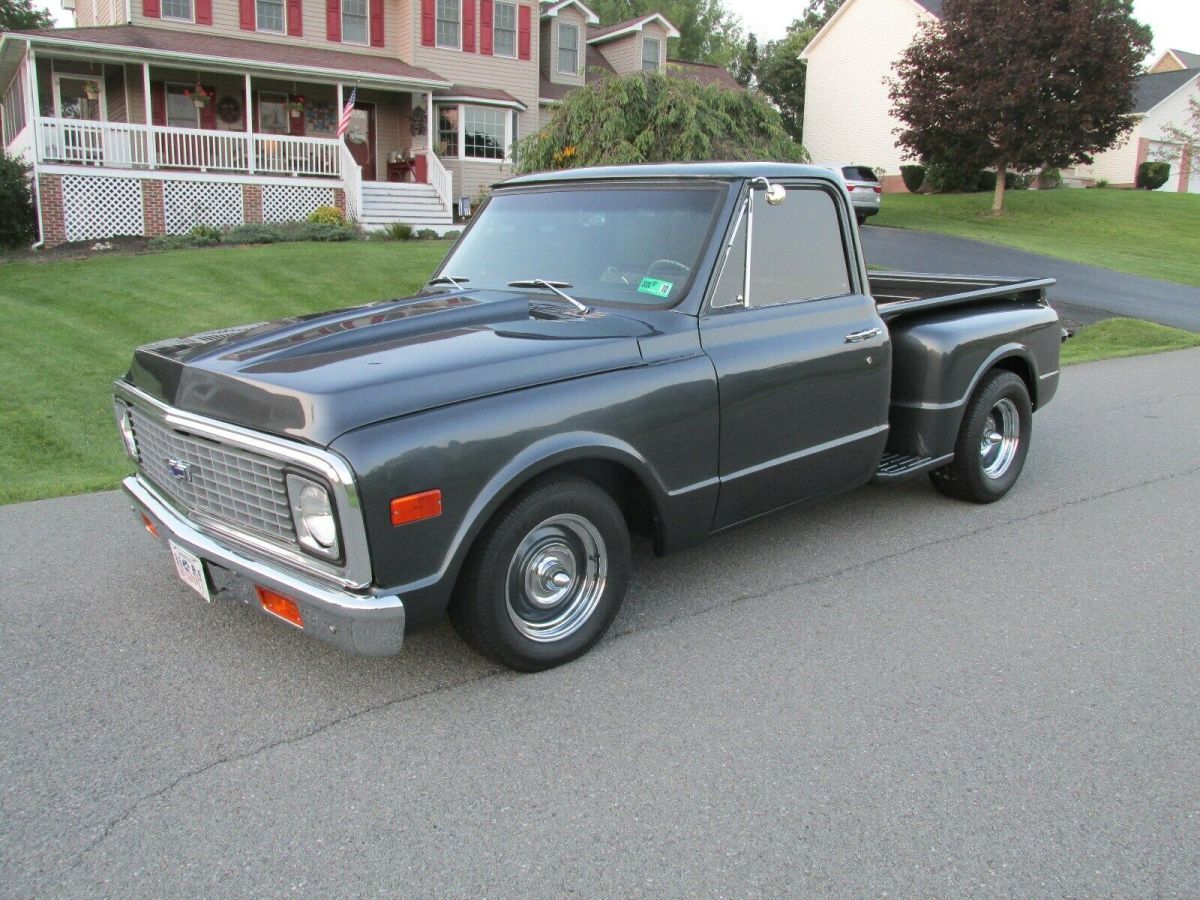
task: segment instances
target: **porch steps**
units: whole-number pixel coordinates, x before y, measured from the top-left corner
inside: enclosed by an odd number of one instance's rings
[[[443,231],[453,227],[453,217],[450,209],[443,204],[432,186],[423,184],[378,182],[362,182],[362,209],[360,217],[362,225],[368,229],[381,228],[396,223],[403,223],[411,225],[418,229],[427,228]]]

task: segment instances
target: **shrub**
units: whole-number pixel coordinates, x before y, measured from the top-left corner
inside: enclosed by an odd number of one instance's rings
[[[149,241],[148,246],[150,250],[169,250],[188,249],[214,246],[219,243],[219,239],[203,234],[194,234],[190,232],[182,235],[163,235],[156,237]]]
[[[211,239],[211,243],[215,243],[220,241],[222,237],[221,231],[217,228],[201,224],[197,224],[187,233],[190,237]]]
[[[300,240],[331,242],[347,241],[357,239],[359,235],[357,228],[344,224],[332,224],[307,222],[302,230]]]
[[[20,246],[32,243],[36,220],[29,170],[22,160],[8,155],[0,148],[0,246]]]
[[[345,218],[342,212],[335,207],[329,206],[320,206],[309,214],[306,221],[311,224],[326,225],[345,225]]]
[[[912,193],[916,193],[920,190],[926,179],[926,167],[922,165],[910,164],[910,165],[901,165],[900,170],[903,181],[907,189]]]
[[[1061,187],[1062,180],[1060,171],[1056,168],[1047,167],[1041,170],[1038,176],[1039,188],[1043,190],[1049,190]]]
[[[1107,179],[1102,178],[1097,180],[1095,184],[1095,188],[1100,189],[1105,189],[1109,187],[1110,183]]]
[[[422,240],[434,240],[439,237],[438,233],[432,229],[425,228],[416,232],[416,238]]]
[[[1137,171],[1136,186],[1141,189],[1150,190],[1155,190],[1163,186],[1170,176],[1170,163],[1163,161],[1147,161],[1140,164]]]
[[[406,241],[414,239],[414,230],[412,226],[404,223],[392,223],[387,230],[391,237],[396,240]]]
[[[235,245],[260,244],[269,244],[285,241],[289,238],[282,229],[276,226],[267,224],[244,224],[234,228],[225,235],[223,239],[224,243]]]
[[[461,237],[463,231],[457,230],[452,230],[445,232],[441,237],[446,240],[456,240]]]
[[[1011,177],[1011,183],[1007,186],[1013,190],[1027,190],[1034,180],[1035,176],[1030,174],[1014,174],[1010,173]]]
[[[980,170],[974,167],[953,163],[930,162],[926,168],[926,178],[933,190],[939,193],[957,193],[976,190],[980,180]]]

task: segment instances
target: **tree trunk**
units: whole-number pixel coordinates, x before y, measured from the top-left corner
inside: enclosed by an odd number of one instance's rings
[[[998,217],[1002,216],[1004,212],[1005,182],[1006,182],[1007,166],[1006,161],[1002,161],[997,165],[996,178],[996,183],[990,215]]]

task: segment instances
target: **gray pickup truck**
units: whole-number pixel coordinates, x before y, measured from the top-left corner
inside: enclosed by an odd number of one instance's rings
[[[373,656],[398,653],[406,631],[450,617],[465,641],[496,660],[521,671],[548,668],[587,652],[613,621],[630,583],[630,533],[644,534],[663,554],[772,511],[878,482],[927,473],[937,490],[980,504],[1001,499],[1019,477],[1029,448],[1033,413],[1053,398],[1059,377],[1060,325],[1044,294],[1051,281],[867,273],[849,196],[833,174],[817,168],[777,164],[702,164],[591,169],[518,178],[499,186],[424,290],[413,297],[156,343],[137,349],[129,373],[115,384],[116,420],[137,472],[124,482],[139,522],[167,546],[179,576],[207,600],[222,592],[340,648]]]

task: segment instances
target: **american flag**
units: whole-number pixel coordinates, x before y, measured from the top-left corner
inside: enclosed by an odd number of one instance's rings
[[[352,91],[342,111],[337,130],[337,138],[340,139],[344,136],[349,126],[356,102],[357,86],[355,86]]]

